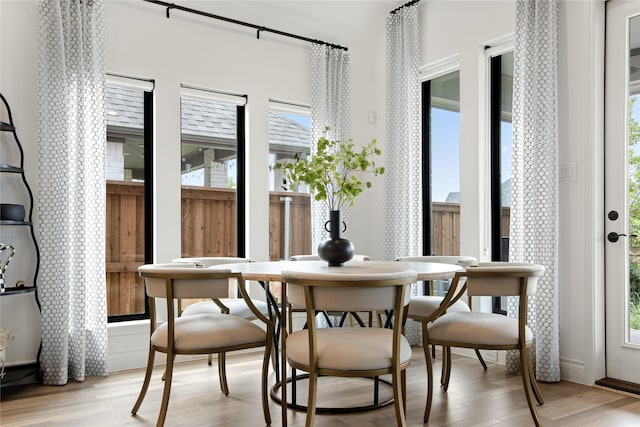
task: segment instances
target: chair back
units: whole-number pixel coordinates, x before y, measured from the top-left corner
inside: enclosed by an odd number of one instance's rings
[[[467,256],[404,256],[396,258],[396,261],[411,262],[428,262],[450,264],[460,265],[465,268],[477,264],[477,259],[473,257]]]
[[[477,258],[466,256],[404,256],[396,258],[396,261],[407,262],[428,262],[448,264],[459,265],[466,269],[471,266],[477,264]],[[429,295],[435,295],[434,283],[439,281],[428,281]],[[462,298],[463,291],[462,293],[457,293],[455,298],[448,303],[452,304]],[[456,285],[461,287],[465,283],[466,279],[465,277],[460,277]],[[464,298],[468,300],[468,304],[471,308],[471,298]],[[448,280],[442,281],[446,283]]]
[[[351,312],[392,309],[401,309],[409,303],[409,293],[405,291],[406,285],[416,282],[416,273],[410,270],[406,271],[382,271],[371,273],[352,274],[310,273],[287,270],[282,272],[283,282],[287,282],[289,302],[294,305],[305,306],[312,312],[316,310]]]
[[[241,274],[234,274],[227,270],[212,270],[199,267],[194,263],[183,263],[149,264],[138,267],[139,275],[144,278],[147,295],[152,298],[176,299],[193,298],[223,298],[227,296],[229,279],[233,278],[243,284]]]
[[[536,264],[509,262],[482,262],[476,267],[471,267],[466,270],[465,274],[467,278],[467,294],[473,296],[516,296],[531,295],[535,293],[537,289],[538,278],[544,274],[545,268],[543,265]]]

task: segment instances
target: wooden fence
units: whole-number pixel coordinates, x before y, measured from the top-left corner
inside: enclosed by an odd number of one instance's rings
[[[460,204],[432,202],[432,253],[436,255],[460,255]],[[510,211],[510,207],[503,207],[502,212],[502,222],[501,237],[509,237]]]
[[[137,273],[137,268],[144,263],[144,189],[143,184],[139,183],[108,181],[107,186],[106,211],[106,276],[108,316],[144,313],[145,309],[145,302],[144,283]]]
[[[144,263],[144,186],[140,183],[109,181],[107,185],[106,266],[108,316],[135,314],[144,312],[144,283],[137,273],[137,268]],[[182,248],[181,253],[183,257],[236,256],[236,215],[235,190],[198,187],[182,187]],[[312,253],[311,238],[310,199],[306,193],[269,192],[269,230],[265,237],[269,239],[269,259],[274,260],[284,259],[284,234],[285,204],[282,198],[290,197],[290,218],[289,255]],[[440,255],[458,255],[460,248],[460,210],[458,204],[442,203],[433,203],[432,213],[433,253]],[[507,207],[503,212],[503,236],[508,236],[509,212]]]
[[[107,303],[109,316],[144,313],[144,283],[137,273],[137,268],[144,263],[144,186],[140,183],[109,181],[107,185],[106,262]],[[181,257],[236,256],[236,199],[235,190],[227,189],[196,187],[182,187],[182,218]],[[290,223],[289,246],[290,254],[311,253],[311,239],[310,202],[307,194],[297,193],[271,192],[269,202],[269,233],[264,236],[269,238],[269,255],[271,260],[283,259],[284,253],[284,203],[281,198],[290,196]]]

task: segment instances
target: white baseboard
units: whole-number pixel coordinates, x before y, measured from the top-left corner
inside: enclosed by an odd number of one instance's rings
[[[587,377],[583,361],[575,360],[564,358],[560,358],[561,379],[581,384],[590,385],[594,385],[589,381],[587,381]]]

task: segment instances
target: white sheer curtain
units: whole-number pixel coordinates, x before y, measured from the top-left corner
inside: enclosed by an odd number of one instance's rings
[[[529,302],[528,324],[533,329],[535,338],[535,371],[538,381],[560,381],[559,352],[558,297],[558,122],[558,0],[518,0],[516,6],[516,25],[514,59],[512,181],[512,195],[510,241],[510,261],[539,263],[547,268],[539,283],[537,293]],[[510,351],[507,357],[507,367],[515,371],[519,364],[517,355]],[[509,316],[517,316],[517,300],[510,298],[508,304]]]
[[[328,139],[335,139],[350,138],[351,124],[350,62],[350,54],[345,50],[314,43],[311,49],[310,85],[311,109],[311,153],[316,150],[318,139],[324,134],[326,126],[330,128]],[[326,205],[322,202],[312,201],[311,211],[312,215],[312,250],[315,254],[318,244],[329,237],[324,227],[329,215]],[[347,215],[346,208],[341,210],[342,220],[346,219]],[[344,234],[348,235],[348,228]]]
[[[399,256],[411,256],[422,255],[422,185],[422,157],[420,129],[420,98],[419,57],[420,53],[418,4],[402,8],[389,15],[386,22],[387,38],[386,59],[386,144],[383,150],[385,170],[384,207],[384,255],[386,259],[394,259]],[[405,333],[411,344],[421,343],[421,331],[418,323],[408,320]],[[419,292],[419,286],[413,285],[411,291],[414,296]]]
[[[384,219],[384,253],[386,259],[394,259],[399,256],[422,255],[421,223],[422,201],[421,178],[420,98],[419,63],[419,23],[418,4],[403,8],[389,15],[387,19],[386,96],[386,143],[383,151],[385,168]]]
[[[42,318],[42,346],[40,361],[44,384],[63,385],[71,378],[82,381],[87,375],[107,375],[107,328],[105,266],[105,148],[106,134],[104,96],[104,29],[102,0],[42,0],[38,6],[39,50],[39,207],[41,263],[39,284]]]

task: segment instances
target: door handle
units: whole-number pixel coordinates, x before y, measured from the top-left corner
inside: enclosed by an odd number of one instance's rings
[[[612,242],[613,243],[618,241],[620,237],[626,236],[628,235],[623,233],[610,232],[607,236],[608,241]],[[635,234],[629,234],[628,236],[631,237],[637,237],[637,235]]]

